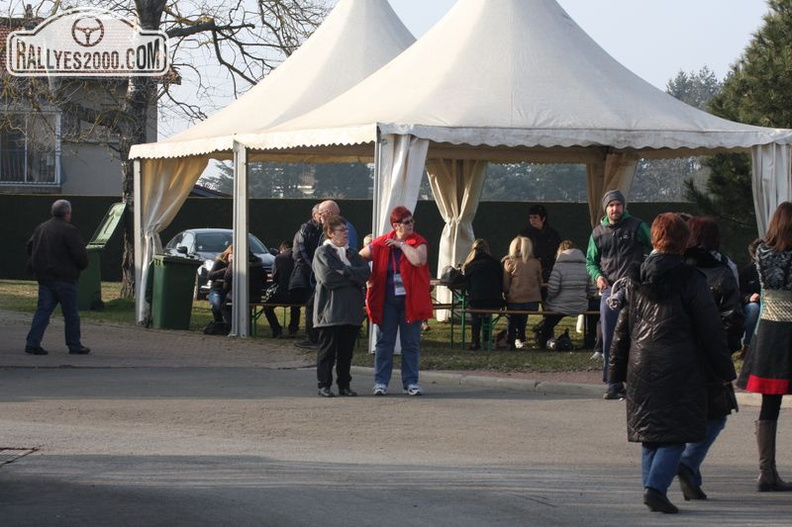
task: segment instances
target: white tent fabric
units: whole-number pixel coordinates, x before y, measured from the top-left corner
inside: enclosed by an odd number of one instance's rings
[[[311,145],[342,145],[373,141],[371,123],[377,123],[382,134],[409,134],[439,143],[500,147],[548,147],[603,146],[617,149],[748,148],[782,139],[789,143],[789,132],[749,126],[721,119],[691,107],[650,85],[613,59],[584,32],[554,0],[459,0],[444,18],[410,48],[373,75],[324,106],[270,130],[281,133],[239,137],[240,141],[252,148],[283,148]]]
[[[789,158],[792,131],[751,126],[728,121],[690,107],[642,80],[605,53],[554,0],[459,0],[447,15],[414,45],[369,78],[320,108],[265,131],[237,136],[240,142],[253,150],[294,149],[303,152],[340,152],[352,145],[373,144],[379,135],[406,135],[430,141],[427,159],[523,160],[545,162],[582,162],[587,164],[592,225],[600,214],[599,199],[604,191],[617,187],[628,193],[639,157],[660,158],[729,151],[747,152],[760,145],[775,145],[753,151],[764,160],[755,164],[762,191],[780,188],[758,212],[767,215],[783,196],[789,197],[789,175],[789,168],[776,160]],[[462,242],[449,217],[439,257],[438,273],[451,261],[451,248]]]
[[[133,146],[129,158],[144,160],[138,163],[135,189],[136,269],[136,309],[138,322],[143,322],[149,313],[144,298],[148,266],[155,251],[162,249],[158,233],[165,229],[182,205],[210,158],[231,158],[234,147],[234,135],[262,127],[273,125],[313,109],[353,86],[409,47],[415,40],[394,12],[387,0],[340,0],[325,21],[304,44],[275,70],[243,96],[201,123],[165,141]]]
[[[442,159],[429,161],[427,168],[431,187],[445,225],[442,235],[439,250],[439,261],[455,265],[463,262],[472,245],[475,238],[472,222],[477,211],[484,184],[487,162],[479,160],[464,160]],[[452,293],[447,287],[438,287],[436,291],[436,301],[445,304],[452,302]],[[438,320],[445,321],[449,316],[448,310],[439,310],[436,315]],[[438,268],[438,277],[442,271],[444,265]]]
[[[260,129],[234,136],[244,157],[316,160],[344,159],[364,151],[375,152],[376,189],[389,189],[390,195],[375,202],[378,232],[390,204],[414,205],[411,189],[418,189],[419,170],[395,170],[405,160],[454,160],[562,162],[587,164],[592,221],[597,217],[601,192],[616,187],[629,190],[638,157],[663,158],[729,151],[754,153],[755,187],[758,214],[770,214],[780,199],[790,199],[789,166],[792,131],[749,126],[721,119],[683,104],[637,77],[608,55],[552,0],[459,0],[446,16],[414,45],[366,79],[321,107],[278,125],[261,121]],[[451,227],[444,232],[439,267],[451,262],[452,248],[471,233]],[[474,169],[467,180],[472,203],[476,181]],[[211,149],[211,145],[201,143],[192,147],[199,153]],[[393,181],[400,181],[405,194],[399,198]],[[140,149],[137,158],[155,155]],[[446,221],[452,223],[462,218],[450,215]],[[447,199],[436,195],[438,203]],[[246,207],[237,199],[236,207]]]

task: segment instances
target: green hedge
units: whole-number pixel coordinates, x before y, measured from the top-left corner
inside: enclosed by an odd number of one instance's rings
[[[48,219],[51,203],[60,197],[41,195],[0,195],[0,217],[5,233],[2,238],[6,249],[6,257],[0,261],[0,279],[21,279],[30,278],[25,269],[26,259],[25,244],[35,226]],[[276,247],[281,240],[291,240],[302,222],[308,220],[314,200],[253,199],[249,203],[250,231],[262,239],[268,246]],[[506,254],[510,240],[527,225],[527,211],[530,204],[509,202],[482,202],[474,222],[475,234],[488,240],[496,257]],[[169,227],[162,234],[163,244],[181,230],[193,227],[232,227],[232,200],[228,198],[189,198]],[[584,247],[590,233],[587,204],[546,203],[551,225],[563,236]],[[61,196],[73,203],[73,221],[88,242],[111,205],[120,200],[110,197]],[[430,264],[434,273],[437,260],[436,251],[444,224],[434,201],[418,202],[415,213],[416,229],[430,242]],[[356,226],[360,240],[371,230],[371,200],[338,200],[343,215]],[[110,241],[102,255],[102,279],[106,281],[119,281],[120,275],[122,240],[120,230]],[[632,214],[649,221],[658,213],[666,211],[683,211],[695,213],[694,205],[687,203],[636,203],[628,205]],[[729,236],[724,236],[724,249],[739,262],[743,262],[747,240],[736,240]],[[130,214],[125,221],[132,222]]]

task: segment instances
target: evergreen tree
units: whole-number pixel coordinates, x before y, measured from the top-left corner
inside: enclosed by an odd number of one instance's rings
[[[768,0],[770,11],[765,15],[763,24],[724,82],[722,90],[710,101],[710,111],[716,115],[732,120],[762,126],[787,128],[792,127],[792,32],[792,0]],[[729,223],[731,227],[745,235],[755,234],[756,228],[752,191],[751,158],[746,154],[720,154],[708,158],[705,163],[711,169],[711,175],[704,190],[697,188],[691,181],[686,182],[688,197],[697,203],[703,212],[721,217]]]
[[[641,159],[638,164],[634,186],[631,193],[631,201],[662,202],[671,202],[682,201],[685,194],[685,180],[705,180],[709,171],[703,164],[704,157],[691,157],[654,160]],[[697,72],[685,72],[680,70],[675,77],[666,84],[666,92],[681,101],[698,109],[705,110],[713,96],[719,92],[722,84],[708,67],[704,66]]]

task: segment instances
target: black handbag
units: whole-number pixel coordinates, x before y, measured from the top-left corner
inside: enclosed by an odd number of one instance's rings
[[[277,294],[279,289],[279,283],[273,283],[265,289],[262,295],[261,299],[262,303],[268,303],[272,301]]]

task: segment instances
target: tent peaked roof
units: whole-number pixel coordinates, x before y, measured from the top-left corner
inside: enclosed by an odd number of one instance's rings
[[[130,157],[173,157],[204,154],[219,151],[229,151],[232,147],[233,135],[271,126],[298,116],[319,106],[358,83],[409,47],[416,40],[395,13],[387,0],[340,0],[323,23],[303,45],[278,67],[245,94],[208,118],[192,127],[161,142],[135,146]]]
[[[789,133],[744,125],[724,120],[690,107],[650,85],[613,59],[574,22],[555,0],[459,0],[446,16],[412,47],[364,81],[322,107],[271,129],[269,135],[239,137],[239,141],[257,149],[371,142],[375,123],[383,133],[407,133],[433,141],[460,144],[500,146],[579,146],[602,145],[619,148],[736,148],[772,141]]]

